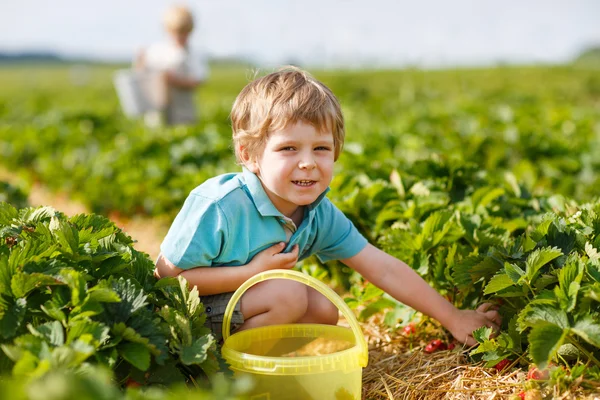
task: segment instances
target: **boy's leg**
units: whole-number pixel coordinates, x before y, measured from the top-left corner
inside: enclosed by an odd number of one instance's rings
[[[241,310],[245,321],[240,330],[261,326],[291,323],[306,323],[337,324],[339,312],[336,306],[324,296],[317,291],[301,283],[287,280],[276,279],[259,283],[252,287],[241,297]]]
[[[241,311],[244,317],[244,323],[239,330],[277,324],[304,323],[337,324],[339,312],[333,303],[317,291],[299,282],[278,279],[262,282],[252,287],[241,298]],[[253,352],[266,356],[282,356],[293,352],[313,341],[314,337],[303,338],[297,337],[292,339],[265,339],[254,344]]]
[[[306,312],[308,305],[308,299],[306,286],[298,282],[282,279],[275,279],[258,283],[247,290],[241,298],[241,311],[244,317],[244,323],[239,330],[247,329],[262,326],[291,323],[297,322]]]
[[[333,325],[337,325],[339,318],[339,310],[330,300],[316,290],[310,287],[306,287],[308,294],[308,305],[306,313],[301,319],[296,322],[301,323],[312,323]]]

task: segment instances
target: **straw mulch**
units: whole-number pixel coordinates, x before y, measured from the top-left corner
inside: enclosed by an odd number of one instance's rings
[[[473,364],[467,357],[468,349],[457,347],[451,351],[441,351],[429,354],[422,350],[427,342],[423,337],[408,337],[399,330],[395,331],[387,329],[377,319],[373,319],[361,326],[369,344],[369,364],[363,371],[363,400],[392,399],[510,399],[527,389],[526,370],[513,366],[500,372],[493,368],[486,368],[481,364]],[[600,393],[592,394],[579,392],[556,393],[556,389],[540,387],[542,397],[531,396],[531,390],[526,398],[563,399],[600,399]],[[438,327],[433,327],[426,324],[428,340],[436,336],[444,338],[444,332]]]

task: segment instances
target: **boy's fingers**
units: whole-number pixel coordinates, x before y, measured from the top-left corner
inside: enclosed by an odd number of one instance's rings
[[[281,253],[285,248],[285,242],[281,242],[271,246],[272,247],[270,248],[273,252],[273,256],[274,255]]]
[[[489,320],[499,325],[501,324],[502,319],[498,311],[492,310],[488,311],[487,310],[484,314]]]
[[[476,311],[485,313],[487,311],[493,306],[491,303],[484,303],[477,307]]]

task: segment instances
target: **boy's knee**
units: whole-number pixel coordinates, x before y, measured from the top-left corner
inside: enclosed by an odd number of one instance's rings
[[[337,325],[339,318],[339,310],[330,300],[323,296],[319,296],[319,299],[313,307],[311,307],[312,310],[317,323],[332,325]]]
[[[308,306],[308,298],[306,286],[297,282],[283,281],[283,280],[276,285],[271,302],[273,311],[286,316],[289,322],[293,322],[301,318],[306,313]]]

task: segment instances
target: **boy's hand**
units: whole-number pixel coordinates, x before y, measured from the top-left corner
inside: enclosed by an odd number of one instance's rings
[[[457,316],[453,320],[452,325],[447,327],[454,337],[459,341],[469,346],[477,344],[477,341],[473,338],[472,333],[475,330],[484,326],[493,328],[494,334],[499,333],[502,319],[497,310],[489,303],[484,303],[475,310],[458,310]]]
[[[286,244],[285,242],[281,242],[266,249],[255,255],[251,262],[251,264],[261,272],[274,269],[290,269],[294,267],[298,261],[298,251],[299,253],[298,245],[295,245],[289,253],[281,253],[285,248]]]

